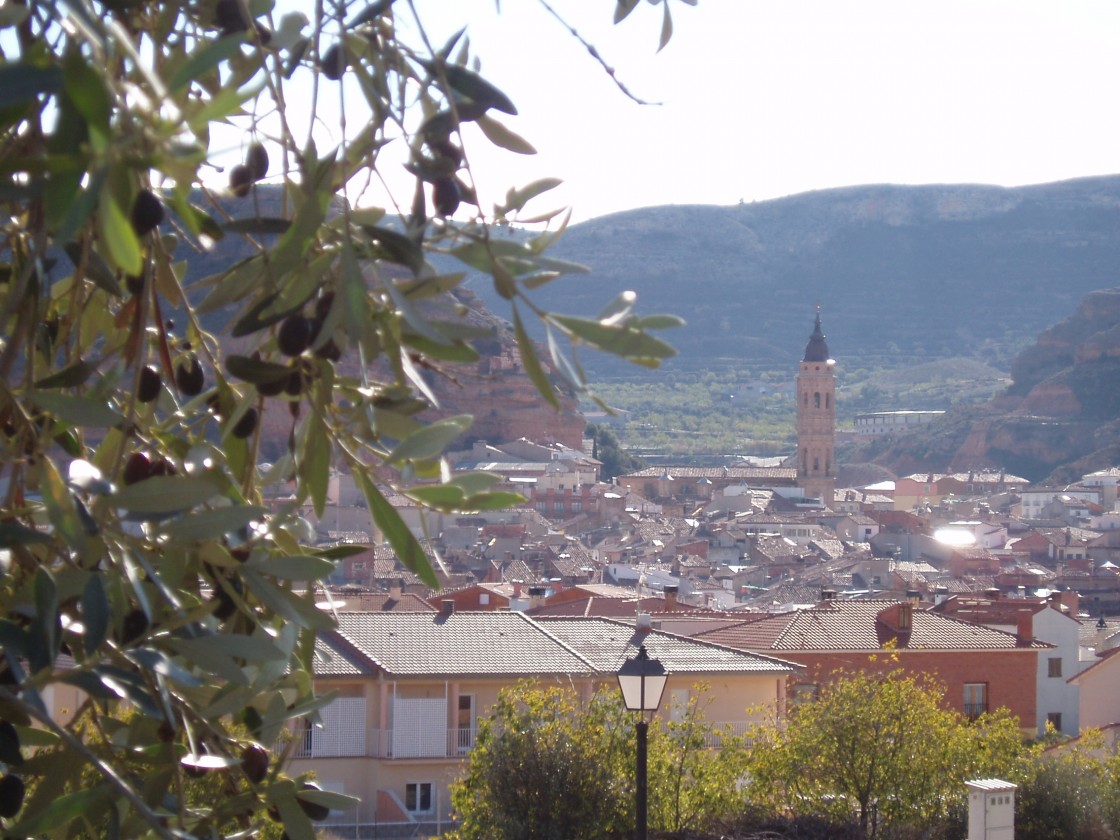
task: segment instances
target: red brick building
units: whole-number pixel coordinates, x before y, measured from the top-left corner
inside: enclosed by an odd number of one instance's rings
[[[845,674],[867,671],[880,672],[897,656],[898,668],[932,678],[945,687],[944,705],[970,717],[1005,707],[1032,733],[1035,728],[1037,700],[1036,677],[1039,653],[1052,646],[1008,633],[917,609],[909,602],[878,600],[826,600],[814,607],[761,618],[697,634],[696,638],[747,651],[765,653],[806,666],[802,678],[791,678],[791,697],[811,695],[820,685]]]

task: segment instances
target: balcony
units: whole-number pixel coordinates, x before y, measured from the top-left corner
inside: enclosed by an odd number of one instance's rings
[[[291,757],[299,759],[344,758],[418,759],[454,758],[467,756],[473,750],[477,736],[477,727],[463,728],[397,728],[344,731],[334,733],[313,729],[305,730],[292,749]],[[755,724],[749,721],[712,722],[710,730],[705,733],[704,748],[719,749],[727,737],[744,737]]]
[[[291,751],[292,758],[305,759],[332,758],[450,758],[468,755],[473,748],[477,735],[477,727],[435,730],[393,729],[374,729],[344,733],[330,739],[324,737],[326,733],[313,729],[305,730]]]

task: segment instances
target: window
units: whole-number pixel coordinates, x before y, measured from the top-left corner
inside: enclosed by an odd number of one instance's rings
[[[964,700],[963,711],[965,716],[971,720],[974,720],[988,711],[987,683],[964,683]]]
[[[1062,659],[1059,657],[1050,657],[1048,660],[1048,677],[1053,678],[1060,678],[1062,675]]]
[[[1062,714],[1060,713],[1052,712],[1047,714],[1047,720],[1048,726],[1053,728],[1057,732],[1061,732],[1062,726]]]
[[[571,505],[572,512],[575,513],[581,512],[582,508],[582,503],[579,501],[573,501]]]
[[[814,684],[804,683],[790,686],[789,691],[789,701],[790,705],[795,706],[816,700],[819,694],[818,687]]]
[[[819,409],[821,406],[821,394],[818,392],[814,392],[814,408]]]
[[[564,510],[564,504],[563,500],[557,500],[553,502],[553,510],[559,512]]]
[[[406,783],[405,806],[410,813],[427,813],[432,811],[432,785],[429,781],[420,783]]]

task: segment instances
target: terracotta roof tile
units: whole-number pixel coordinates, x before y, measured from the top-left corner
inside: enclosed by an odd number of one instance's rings
[[[650,656],[659,659],[669,673],[701,674],[733,672],[786,673],[798,666],[767,656],[751,654],[709,642],[658,631],[639,632],[633,625],[602,619],[541,618],[540,625],[586,659],[601,673],[616,673],[625,659],[634,655],[640,645],[644,645]]]
[[[338,676],[371,674],[380,671],[392,676],[511,676],[611,674],[644,643],[649,653],[662,661],[670,672],[692,674],[740,672],[783,674],[796,667],[777,659],[657,631],[637,632],[633,625],[611,620],[563,618],[536,621],[519,613],[459,612],[450,614],[346,613],[338,615],[339,629],[322,635],[317,645],[316,674]]]
[[[860,600],[856,601],[835,601],[830,605],[802,609],[699,634],[700,638],[745,650],[798,651],[815,651],[836,650],[867,651],[883,649],[884,629],[878,618],[882,611],[900,602],[891,600]],[[896,637],[899,649],[953,650],[1013,649],[1021,646],[1015,635],[921,610],[914,610],[910,634]],[[1048,647],[1043,643],[1034,643],[1034,647]]]

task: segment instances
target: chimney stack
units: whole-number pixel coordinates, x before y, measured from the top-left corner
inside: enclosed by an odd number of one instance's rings
[[[647,613],[638,613],[636,619],[636,630],[640,633],[647,633],[651,631],[652,627],[652,623],[651,616]]]
[[[452,599],[443,599],[440,603],[440,615],[444,616],[448,616],[454,613],[455,609],[455,601]]]
[[[906,592],[906,601],[913,607],[917,607],[920,603],[920,592],[915,589],[908,589]]]
[[[529,602],[529,609],[531,610],[542,606],[545,602],[547,590],[545,587],[535,586],[528,588]]]
[[[934,588],[934,601],[935,605],[939,605],[947,600],[949,596],[949,587],[942,585]]]
[[[675,610],[678,605],[678,586],[672,585],[668,585],[664,587],[664,597],[666,610]]]
[[[823,589],[821,593],[821,598],[822,602],[830,602],[835,600],[837,594],[835,590],[831,589]]]
[[[1018,646],[1023,647],[1029,646],[1033,640],[1033,633],[1032,629],[1033,621],[1033,615],[1030,613],[1019,613],[1017,619],[1017,624],[1016,633],[1018,640]]]
[[[389,594],[392,599],[399,600],[402,598],[404,589],[404,583],[403,579],[397,578],[390,586]]]

